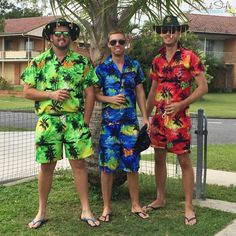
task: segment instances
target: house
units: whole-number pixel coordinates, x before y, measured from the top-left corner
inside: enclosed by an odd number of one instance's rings
[[[217,77],[213,79],[212,86],[216,89],[220,89],[225,91],[229,91],[236,90],[236,16],[219,16],[213,15],[191,14],[186,14],[189,20],[190,31],[197,34],[201,43],[202,49],[206,54],[210,54],[217,58],[223,66],[224,70],[221,70]]]
[[[0,76],[7,80],[10,84],[17,85],[21,84],[20,76],[30,61],[30,60],[44,51],[48,48],[48,42],[42,38],[42,31],[45,25],[58,17],[52,16],[42,16],[40,17],[34,17],[14,19],[9,19],[5,20],[4,32],[0,32]],[[72,47],[83,55],[88,56],[88,50],[82,47],[83,48],[78,47],[76,43]],[[78,45],[82,45],[79,42]]]
[[[55,16],[42,16],[40,17],[36,17],[13,19],[5,20],[4,32],[0,32],[0,75],[10,83],[16,85],[21,85],[20,76],[27,65],[32,58],[38,55],[48,47],[48,42],[42,38],[42,29],[47,23],[56,18]],[[224,69],[220,71],[216,79],[214,77],[212,84],[213,88],[229,91],[236,90],[236,16],[220,16],[214,15],[192,14],[186,13],[189,20],[190,31],[197,34],[201,43],[202,50],[207,54],[211,54],[221,62]],[[88,49],[83,46],[83,42],[77,41],[72,47],[81,54],[89,57]]]

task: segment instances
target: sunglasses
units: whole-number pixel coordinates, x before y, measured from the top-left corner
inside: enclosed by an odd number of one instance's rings
[[[123,39],[118,39],[120,40],[112,40],[108,43],[112,46],[115,46],[118,42],[119,45],[123,45],[127,42]]]
[[[52,33],[57,37],[61,37],[62,34],[65,38],[69,37],[69,32],[67,31],[56,31]]]
[[[168,26],[162,28],[162,33],[165,34],[168,32],[172,34],[174,34],[177,30],[178,32],[178,28],[176,27],[170,26],[166,27]]]

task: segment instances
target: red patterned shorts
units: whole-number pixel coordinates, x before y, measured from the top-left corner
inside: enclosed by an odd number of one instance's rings
[[[161,114],[156,113],[153,117],[151,123],[150,134],[150,138],[152,143],[152,147],[157,148],[165,149],[169,152],[177,154],[190,153],[190,145],[191,137],[190,133],[191,125],[191,120],[190,116],[185,114],[185,112],[181,112],[173,117],[167,116],[163,118]]]

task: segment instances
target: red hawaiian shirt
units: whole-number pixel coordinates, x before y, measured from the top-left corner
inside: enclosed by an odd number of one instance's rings
[[[204,71],[204,67],[198,56],[191,50],[186,49],[182,47],[178,47],[178,48],[172,59],[168,62],[166,58],[166,50],[164,46],[158,54],[154,59],[152,64],[152,68],[150,74],[150,78],[157,81],[158,85],[156,93],[157,94],[155,99],[157,108],[163,110],[163,103],[170,101],[177,102],[183,100],[189,96],[191,92],[191,86],[192,80],[195,76]]]

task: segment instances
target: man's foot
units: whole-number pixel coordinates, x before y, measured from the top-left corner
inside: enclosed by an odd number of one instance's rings
[[[99,218],[100,221],[105,222],[110,222],[111,221],[112,213],[109,213],[105,215],[101,215]]]
[[[40,227],[48,221],[48,219],[36,219],[36,218],[32,220],[28,225],[28,227],[32,229],[36,229]]]
[[[100,224],[100,222],[94,218],[81,218],[82,221],[86,223],[91,227],[98,227]]]
[[[133,212],[132,210],[132,213],[136,215],[142,219],[148,219],[149,217],[149,216],[146,212],[142,211],[135,211]]]
[[[100,225],[100,221],[96,219],[90,211],[82,211],[81,216],[81,220],[89,225],[89,226],[94,227],[98,227]]]
[[[103,210],[103,211],[100,217],[99,218],[100,221],[105,222],[110,222],[111,220],[112,215],[112,211],[110,207],[105,207]]]
[[[142,219],[145,219],[149,218],[149,215],[142,209],[140,205],[135,205],[137,206],[133,206],[131,210],[132,213],[136,215]]]
[[[162,201],[158,199],[154,201],[150,204],[148,205],[147,205],[142,208],[146,213],[149,212],[154,211],[152,210],[157,210],[165,207],[165,201]]]
[[[185,225],[195,225],[197,222],[197,220],[195,215],[191,215],[193,216],[187,216],[189,217],[185,216],[184,219]]]
[[[193,225],[197,223],[196,215],[195,214],[193,210],[191,205],[187,207],[185,207],[185,212],[184,219],[185,225]]]

